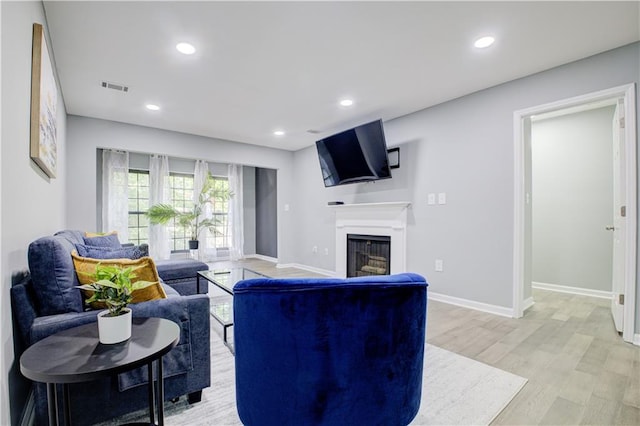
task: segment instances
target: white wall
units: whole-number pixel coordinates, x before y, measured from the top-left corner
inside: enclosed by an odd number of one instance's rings
[[[408,227],[408,269],[425,275],[430,284],[430,291],[505,308],[512,308],[513,276],[514,143],[513,132],[513,113],[517,110],[638,81],[640,77],[639,64],[640,44],[636,43],[589,58],[485,90],[384,123],[388,146],[400,145],[401,151],[401,168],[394,171],[393,179],[374,184],[362,184],[341,188],[327,189],[323,187],[317,156],[313,147],[296,152],[294,159],[296,241],[301,263],[320,268],[334,270],[334,220],[325,202],[336,199],[348,202],[412,201]],[[427,206],[427,193],[447,193],[447,205]],[[331,256],[310,255],[312,245],[331,248]],[[434,259],[444,260],[444,272],[434,272]]]
[[[29,243],[40,236],[48,235],[65,227],[66,138],[66,114],[62,97],[58,100],[57,127],[58,170],[56,179],[48,179],[29,158],[30,122],[30,86],[32,39],[32,25],[36,22],[44,25],[46,38],[49,43],[47,27],[42,2],[0,2],[2,25],[1,33],[2,79],[1,181],[2,213],[0,229],[2,233],[1,259],[2,283],[0,294],[1,342],[0,355],[2,368],[0,384],[0,424],[5,425],[18,423],[26,396],[25,382],[20,377],[18,360],[15,360],[9,291],[13,275],[27,268],[27,248]]]
[[[96,192],[97,167],[96,162],[97,148],[104,148],[126,150],[131,152],[154,153],[192,159],[196,158],[218,163],[232,163],[276,169],[278,176],[278,245],[279,261],[283,263],[291,263],[296,255],[293,249],[293,228],[289,219],[291,212],[284,210],[284,205],[291,203],[292,179],[292,162],[293,156],[291,152],[241,143],[237,143],[157,129],[70,115],[68,119],[67,144],[68,163],[67,198],[67,223],[69,228],[80,229],[97,229]]]
[[[604,291],[611,291],[613,233],[604,229],[613,224],[613,179],[612,120],[615,107],[610,106],[532,122],[532,173],[533,185],[532,202],[533,236],[532,277],[535,282]]]

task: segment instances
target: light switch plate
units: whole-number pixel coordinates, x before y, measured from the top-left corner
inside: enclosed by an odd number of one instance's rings
[[[436,203],[436,197],[435,193],[429,193],[428,195],[428,199],[427,201],[428,205],[435,205]]]
[[[446,193],[439,193],[438,196],[438,204],[442,205],[446,204]]]

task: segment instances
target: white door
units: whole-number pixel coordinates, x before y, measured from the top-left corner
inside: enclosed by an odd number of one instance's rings
[[[613,226],[606,227],[613,232],[612,295],[611,308],[616,330],[621,332],[623,328],[624,307],[621,303],[621,296],[624,292],[625,280],[625,246],[626,224],[625,210],[626,203],[625,194],[626,186],[625,171],[624,116],[623,100],[619,100],[616,106],[613,119]]]

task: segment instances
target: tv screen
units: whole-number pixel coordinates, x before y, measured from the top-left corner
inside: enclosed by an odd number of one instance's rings
[[[388,161],[387,150],[382,121],[377,120],[342,132],[317,141],[316,146],[325,187],[391,178],[391,174]]]

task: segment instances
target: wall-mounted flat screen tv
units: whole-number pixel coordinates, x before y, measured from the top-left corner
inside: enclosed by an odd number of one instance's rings
[[[391,174],[387,154],[387,149],[382,121],[376,120],[339,133],[317,141],[316,146],[325,187],[391,178]]]

